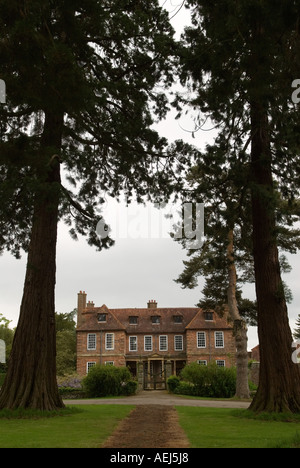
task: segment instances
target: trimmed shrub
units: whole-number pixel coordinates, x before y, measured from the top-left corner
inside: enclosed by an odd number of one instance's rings
[[[175,393],[176,390],[180,383],[180,381],[179,377],[173,375],[169,377],[167,381],[167,385],[170,393]]]
[[[127,382],[122,387],[122,394],[126,395],[127,396],[133,395],[136,393],[138,386],[138,382],[133,380],[131,380]]]
[[[178,394],[179,395],[185,395],[198,396],[198,394],[195,386],[189,382],[181,381],[177,388],[176,388],[174,393]]]
[[[118,368],[114,366],[96,365],[91,369],[86,377],[82,380],[83,389],[89,397],[101,397],[110,395],[113,396],[117,396],[126,393],[130,387],[126,386],[131,380],[131,375],[129,370],[125,367]]]
[[[187,389],[191,394],[203,397],[222,398],[230,398],[235,395],[236,387],[236,368],[226,368],[217,366],[214,362],[206,366],[202,366],[196,363],[192,363],[186,366],[182,371],[181,376],[184,381],[189,383],[189,387]],[[177,388],[177,392],[181,389],[182,385],[182,384]]]

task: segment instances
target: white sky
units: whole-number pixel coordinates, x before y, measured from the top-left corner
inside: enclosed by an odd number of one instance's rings
[[[199,287],[193,290],[183,290],[174,280],[183,270],[183,262],[186,258],[185,251],[167,235],[168,225],[158,211],[156,215],[158,226],[164,229],[160,238],[137,238],[136,231],[129,230],[129,237],[116,240],[116,245],[107,251],[99,253],[89,246],[82,237],[77,243],[71,239],[64,225],[60,225],[57,252],[57,268],[56,311],[62,313],[71,312],[77,305],[77,293],[81,290],[86,290],[89,300],[93,300],[98,307],[105,303],[110,308],[135,307],[145,307],[149,299],[157,299],[159,307],[194,307],[200,298],[203,280],[199,280]],[[12,322],[12,328],[17,325],[25,275],[26,256],[17,261],[6,252],[0,259],[0,313]],[[106,216],[117,223],[121,232],[124,232],[124,223],[135,225],[140,233],[150,216],[154,216],[149,207],[133,207],[129,213],[126,208],[112,204],[107,207]],[[181,128],[192,129],[192,123],[187,121],[177,122],[172,114],[166,122],[160,124],[160,132],[171,140],[181,138],[200,147],[206,144],[213,136],[210,132],[198,132],[195,139]],[[299,312],[300,298],[299,284],[300,270],[299,254],[289,258],[294,270],[285,279],[294,294],[293,304],[289,308],[290,323],[293,330]],[[174,24],[178,30],[188,21],[188,14],[183,8],[174,19]],[[258,344],[256,329],[250,328],[248,350]],[[245,289],[245,297],[254,298],[254,287],[250,286]],[[174,0],[174,7],[169,1],[169,9],[174,9],[179,0]]]

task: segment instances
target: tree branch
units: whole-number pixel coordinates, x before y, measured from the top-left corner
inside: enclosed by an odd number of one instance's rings
[[[63,193],[72,206],[81,214],[86,218],[90,220],[94,219],[94,217],[83,208],[82,208],[80,204],[72,198],[68,190],[61,184],[61,188]]]

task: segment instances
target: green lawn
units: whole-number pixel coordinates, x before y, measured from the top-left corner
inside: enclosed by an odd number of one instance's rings
[[[127,416],[134,407],[131,405],[122,406],[124,405],[85,405],[79,406],[75,406],[81,410],[71,414],[39,419],[0,419],[0,448],[99,448],[105,440],[113,431],[121,420]]]
[[[292,440],[297,439],[299,445],[300,423],[292,422],[263,421],[251,419],[247,419],[234,416],[235,412],[231,409],[207,408],[183,407],[176,407],[178,412],[181,425],[188,437],[193,448],[268,448],[284,446],[289,447]],[[288,439],[288,444],[282,443]]]
[[[36,419],[0,419],[0,448],[99,448],[116,427],[121,420],[127,416],[135,406],[129,405],[76,405],[73,413],[60,416]],[[215,408],[176,407],[179,414],[180,422],[190,441],[193,448],[250,448],[291,447],[291,441],[297,437],[297,446],[300,447],[300,423],[292,422],[261,421],[235,416],[236,410]],[[139,428],[132,428],[138,433]],[[282,443],[287,440],[286,444]]]

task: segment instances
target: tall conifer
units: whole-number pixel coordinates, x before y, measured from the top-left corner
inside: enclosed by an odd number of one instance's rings
[[[276,1],[242,0],[238,2],[230,0],[213,1],[187,0],[186,5],[192,10],[192,26],[186,30],[183,42],[181,77],[184,83],[188,82],[193,93],[190,101],[192,105],[208,115],[218,126],[227,143],[236,141],[243,150],[228,161],[238,178],[238,171],[242,170],[241,190],[243,186],[245,168],[248,172],[247,187],[251,196],[251,209],[249,213],[253,227],[252,239],[258,308],[258,328],[260,347],[260,386],[251,407],[255,411],[300,411],[300,399],[298,390],[300,383],[300,372],[291,359],[292,336],[289,324],[284,286],[281,277],[278,247],[282,230],[279,226],[279,221],[285,218],[291,226],[295,218],[295,202],[299,196],[299,115],[291,99],[291,85],[299,72],[299,4],[292,1]],[[282,212],[282,199],[286,207]]]
[[[159,7],[157,0],[50,0],[34,0],[27,2],[16,0],[0,0],[0,74],[7,86],[7,106],[0,106],[0,199],[1,203],[0,226],[0,250],[8,249],[18,257],[22,248],[28,251],[27,268],[20,314],[7,374],[0,396],[0,408],[29,407],[50,410],[64,406],[56,386],[54,293],[55,287],[57,224],[61,218],[69,225],[72,236],[76,237],[78,233],[86,235],[89,243],[100,249],[112,245],[108,236],[99,240],[95,231],[105,193],[116,197],[123,191],[130,197],[135,190],[139,198],[153,188],[152,166],[159,167],[159,157],[163,155],[166,143],[151,127],[154,115],[161,119],[168,108],[163,88],[172,83],[172,65],[169,57],[173,42],[173,32],[166,13]],[[161,178],[166,176],[167,171],[162,171]]]

